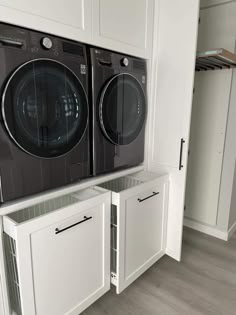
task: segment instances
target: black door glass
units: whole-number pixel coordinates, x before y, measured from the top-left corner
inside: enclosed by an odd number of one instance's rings
[[[24,65],[18,69],[10,80],[5,92],[3,104],[3,115],[7,129],[14,140],[22,149],[31,154],[40,157],[50,158],[60,156],[70,151],[81,139],[87,127],[88,113],[88,108],[87,99],[83,88],[80,82],[73,72],[59,62],[41,59],[30,62]]]
[[[128,74],[120,74],[112,79],[105,88],[101,98],[100,107],[100,118],[101,126],[106,136],[114,143],[120,145],[127,145],[135,140],[143,128],[145,122],[146,108],[145,96],[142,88],[138,81],[132,76]]]

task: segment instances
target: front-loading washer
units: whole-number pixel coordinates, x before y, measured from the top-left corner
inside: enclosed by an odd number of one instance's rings
[[[93,114],[93,171],[94,175],[115,171],[131,167],[141,164],[144,158],[145,127],[147,108],[146,92],[147,72],[146,61],[138,58],[97,48],[91,48],[90,51],[92,78],[93,99],[92,102],[93,106],[92,110]]]
[[[90,176],[91,172],[89,132],[88,80],[87,69],[88,65],[85,45],[46,34],[5,24],[0,24],[0,87],[1,103],[0,126],[0,201],[4,202],[68,184]]]

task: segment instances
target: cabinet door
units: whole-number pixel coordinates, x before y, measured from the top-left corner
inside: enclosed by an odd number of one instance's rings
[[[96,45],[121,52],[142,57],[150,57],[152,44],[153,22],[153,16],[154,0],[128,0],[130,1],[122,0],[93,0],[93,40]]]
[[[103,288],[104,278],[104,248],[104,228],[103,209],[99,205],[83,213],[68,220],[50,226],[31,235],[32,257],[32,262],[36,309],[36,314],[51,315],[78,314],[81,309],[81,305]],[[66,227],[78,222],[82,222],[84,216],[91,219],[58,234],[54,232],[58,227],[61,230]]]
[[[110,287],[110,192],[103,192],[101,196],[97,196],[74,205],[17,225],[14,232],[11,235],[15,237],[17,266],[16,270],[18,271],[22,313],[24,315],[77,315],[108,291]],[[12,221],[6,217],[4,226],[6,231]]]
[[[154,41],[154,47],[152,65],[153,74],[152,81],[152,106],[149,111],[149,116],[150,122],[149,126],[150,140],[148,149],[149,169],[158,172],[166,172],[170,174],[170,195],[168,213],[167,238],[167,254],[180,261],[181,253],[183,221],[185,190],[189,136],[191,115],[194,75],[199,11],[199,1],[193,0],[174,1],[170,0],[160,0],[158,10],[155,17],[159,16],[158,22],[155,26]]]
[[[166,208],[165,203],[167,190],[167,186],[160,184],[146,190],[123,201],[121,194],[119,213],[118,214],[118,244],[117,293],[121,292],[135,280],[163,255],[165,247],[165,212]]]
[[[63,0],[58,1],[54,0],[47,1],[45,0],[40,1],[30,0],[24,0],[20,1],[14,0],[0,0],[1,9],[0,10],[0,21],[6,22],[30,28],[77,40],[84,41],[89,41],[91,38],[91,6],[92,0],[73,0],[69,1]]]
[[[187,190],[186,197],[186,206],[185,217],[213,226],[217,224],[218,203],[222,172],[222,165],[224,153],[225,139],[231,83],[231,71],[227,70],[221,71],[213,71],[201,72],[196,75],[195,84],[195,88],[192,117],[191,133],[190,150],[188,172]]]

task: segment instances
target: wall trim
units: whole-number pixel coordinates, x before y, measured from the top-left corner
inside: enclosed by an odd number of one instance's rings
[[[226,241],[228,241],[228,238],[229,232],[225,232],[220,230],[215,227],[213,227],[190,220],[185,218],[184,221],[184,226],[191,228],[198,231],[209,235],[220,239]],[[236,229],[236,222],[235,224],[235,231]]]
[[[236,230],[236,221],[230,228],[228,231],[228,239],[229,241],[231,237],[232,237]]]

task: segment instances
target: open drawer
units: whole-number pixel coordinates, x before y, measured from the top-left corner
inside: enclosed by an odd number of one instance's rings
[[[5,215],[3,221],[9,295],[12,312],[18,315],[77,315],[81,312],[107,291],[110,287],[110,193],[99,187],[89,189],[63,196]]]
[[[120,293],[153,264],[165,254],[166,223],[167,211],[168,189],[168,176],[159,177],[155,174],[147,172],[140,172],[129,176],[125,176],[99,185],[108,190],[112,191],[111,237],[111,281],[116,287],[116,292]]]

